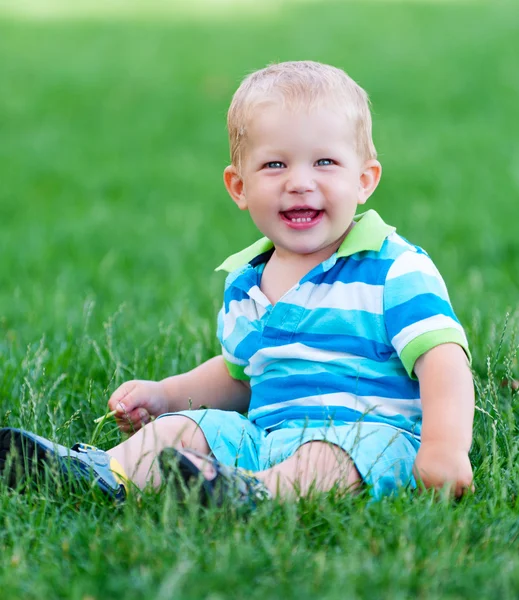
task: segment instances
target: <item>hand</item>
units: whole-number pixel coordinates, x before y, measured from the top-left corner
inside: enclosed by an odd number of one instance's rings
[[[124,432],[133,433],[138,430],[144,425],[156,417],[168,411],[169,406],[165,389],[163,383],[159,382],[143,380],[132,380],[124,383],[113,393],[108,402],[109,409],[118,411],[115,416],[119,428]]]
[[[444,442],[430,442],[424,441],[418,451],[413,470],[416,479],[424,484],[426,488],[433,488],[439,490],[446,488],[458,499],[468,490],[474,491],[472,469],[467,452]]]

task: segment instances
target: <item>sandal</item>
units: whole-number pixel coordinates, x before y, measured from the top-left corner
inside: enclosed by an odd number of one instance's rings
[[[0,432],[0,478],[11,488],[18,488],[23,491],[23,485],[43,478],[47,470],[54,470],[66,480],[80,487],[82,483],[89,487],[96,487],[117,503],[124,502],[127,492],[127,481],[121,466],[116,460],[105,452],[91,445],[79,443],[70,448],[54,443],[47,439],[27,431],[13,428],[2,428]]]
[[[272,498],[270,491],[260,480],[255,477],[253,472],[241,468],[231,467],[224,465],[212,457],[200,453],[191,449],[185,449],[190,453],[207,461],[214,469],[217,475],[211,480],[206,479],[198,467],[185,455],[174,448],[166,448],[159,455],[159,467],[165,479],[176,475],[189,490],[198,486],[200,503],[205,506],[222,506],[230,504],[239,508],[253,509],[262,502]]]

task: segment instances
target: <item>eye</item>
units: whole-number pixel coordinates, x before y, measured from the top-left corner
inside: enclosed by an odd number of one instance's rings
[[[330,166],[336,163],[335,162],[335,161],[331,159],[327,158],[323,158],[316,161],[316,165],[319,166]]]
[[[270,161],[272,162],[267,162],[264,166],[265,168],[270,169],[280,169],[285,167],[284,163],[283,163],[280,161]]]

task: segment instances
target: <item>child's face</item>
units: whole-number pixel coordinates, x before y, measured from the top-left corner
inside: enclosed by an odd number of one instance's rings
[[[321,108],[310,111],[294,110],[269,105],[257,110],[249,129],[240,173],[232,166],[225,169],[224,178],[227,189],[239,207],[250,212],[251,217],[260,231],[272,240],[279,256],[288,256],[318,254],[323,261],[336,251],[351,225],[358,204],[363,204],[375,189],[380,177],[380,164],[375,160],[364,162],[358,156],[353,145],[353,132],[345,119],[331,109]]]

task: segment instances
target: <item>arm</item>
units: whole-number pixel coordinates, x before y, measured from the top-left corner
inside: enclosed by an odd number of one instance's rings
[[[448,343],[434,347],[416,361],[415,372],[419,380],[423,413],[422,434],[422,441],[415,463],[415,476],[423,481],[425,486],[440,489],[447,485],[458,498],[466,489],[472,487],[472,470],[468,456],[472,440],[472,430],[475,404],[473,382],[466,356],[462,348],[456,344]]]
[[[108,403],[110,410],[117,410],[116,417],[120,428],[124,431],[135,431],[155,416],[165,413],[198,408],[202,405],[207,405],[213,408],[243,412],[247,409],[250,398],[250,386],[248,382],[232,379],[222,357],[218,355],[186,373],[170,377],[158,382],[138,380],[129,381],[121,385],[112,395]]]
[[[248,381],[243,381],[232,378],[222,356],[220,355],[209,360],[187,373],[163,379],[162,383],[170,400],[169,411],[185,410],[191,408],[198,408],[202,405],[208,405],[212,408],[242,412],[247,410],[250,398],[250,385]]]

